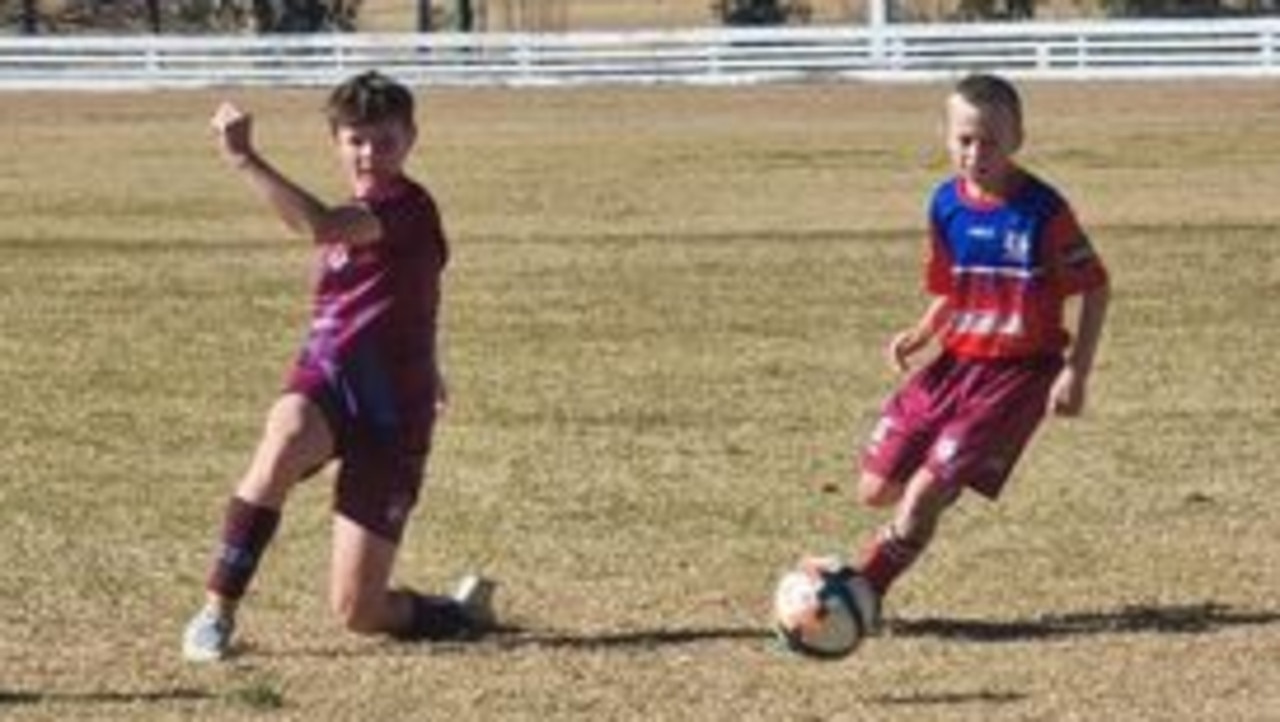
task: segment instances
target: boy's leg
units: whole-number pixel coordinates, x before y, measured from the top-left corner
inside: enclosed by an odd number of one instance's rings
[[[425,476],[428,447],[417,443],[406,449],[400,438],[385,439],[364,429],[349,439],[335,491],[334,541],[330,593],[331,607],[348,630],[365,634],[387,634],[400,639],[435,640],[476,636],[492,627],[491,597],[494,585],[488,580],[473,577],[452,596],[425,595],[408,589],[391,589],[390,582],[398,547],[410,514],[415,505]]]
[[[335,515],[334,523],[330,586],[330,605],[346,628],[357,633],[369,634],[398,631],[409,627],[412,611],[409,599],[391,593],[388,587],[398,548],[397,544],[370,532],[355,522],[340,515]]]
[[[866,506],[874,508],[882,508],[892,506],[901,499],[906,488],[905,484],[899,483],[878,474],[863,471],[859,479],[857,493],[859,502]]]
[[[282,507],[289,492],[296,483],[333,458],[335,451],[335,440],[327,418],[319,406],[301,394],[291,393],[281,397],[270,410],[264,431],[249,468],[236,487],[236,496],[256,505],[278,510]]]
[[[272,536],[287,495],[295,484],[332,457],[334,448],[333,436],[323,412],[305,396],[288,394],[281,397],[270,410],[262,436],[249,468],[238,484],[226,512],[221,548],[210,574],[208,588],[210,604],[230,608],[242,597]]]
[[[858,565],[862,574],[882,597],[898,577],[909,569],[931,541],[943,512],[959,497],[959,486],[939,482],[936,476],[928,468],[920,468],[907,484],[891,521],[876,531],[863,547]]]
[[[951,367],[947,357],[940,357],[912,377],[906,384],[887,399],[865,445],[859,451],[857,461],[859,477],[857,493],[859,501],[864,505],[877,508],[893,506],[902,498],[914,473],[925,464],[929,450],[939,431],[938,414],[934,411],[937,404],[944,402],[951,389],[946,377]]]
[[[348,630],[363,634],[387,634],[397,638],[413,640],[434,640],[456,638],[473,632],[473,626],[462,601],[452,597],[424,595],[407,589],[391,590],[390,580],[398,548],[396,543],[369,531],[358,523],[338,514],[335,518],[330,601],[334,611]]]
[[[333,456],[333,440],[325,417],[315,405],[303,396],[290,394],[280,398],[270,410],[264,431],[250,466],[227,505],[218,550],[207,577],[205,607],[189,624],[184,637],[184,656],[193,661],[217,660],[225,656],[234,630],[234,612],[278,526],[281,508],[292,485]]]

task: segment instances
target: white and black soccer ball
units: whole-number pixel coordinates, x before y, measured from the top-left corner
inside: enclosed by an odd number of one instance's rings
[[[789,649],[808,656],[830,659],[842,658],[853,652],[865,637],[873,632],[878,623],[879,607],[878,597],[867,581],[856,570],[834,557],[808,557],[782,575],[776,587],[773,600],[774,629],[780,639]]]

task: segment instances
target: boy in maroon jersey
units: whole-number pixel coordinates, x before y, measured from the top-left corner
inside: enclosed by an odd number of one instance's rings
[[[938,338],[942,350],[890,397],[861,457],[860,501],[872,507],[895,507],[891,520],[869,538],[857,566],[881,598],[930,543],[940,518],[966,487],[994,500],[1045,414],[1079,415],[1109,300],[1108,273],[1065,199],[1051,186],[1018,165],[1013,158],[1023,139],[1021,100],[1013,86],[1001,78],[980,73],[958,82],[946,102],[946,144],[955,172],[935,189],[930,206],[925,288],[932,298],[916,324],[893,337],[887,351],[892,364],[905,373],[912,357]],[[1072,336],[1064,327],[1064,303],[1070,295],[1081,298]]]
[[[225,161],[291,230],[316,244],[317,274],[310,330],[281,395],[268,413],[263,435],[225,510],[219,548],[206,582],[206,604],[185,628],[183,654],[190,661],[220,660],[229,653],[240,601],[276,529],[286,497],[295,485],[331,460],[341,462],[335,489],[330,604],[348,630],[363,634],[385,634],[404,639],[446,639],[472,636],[492,626],[491,581],[467,576],[453,597],[434,596],[388,587],[398,545],[422,483],[437,409],[443,408],[445,390],[437,359],[436,328],[447,245],[432,195],[404,174],[404,166],[416,140],[413,97],[407,88],[374,71],[341,82],[331,93],[325,106],[335,150],[352,197],[339,205],[326,204],[288,178],[258,154],[251,140],[252,116],[225,102],[210,121]]]

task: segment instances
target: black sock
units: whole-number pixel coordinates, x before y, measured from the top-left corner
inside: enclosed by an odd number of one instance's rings
[[[399,593],[407,595],[411,602],[412,613],[409,628],[393,635],[400,639],[415,641],[439,641],[460,638],[470,627],[460,604],[455,600],[449,597],[425,595],[409,590],[404,590]]]

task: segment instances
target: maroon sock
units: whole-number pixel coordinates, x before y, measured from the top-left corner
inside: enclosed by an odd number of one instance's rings
[[[901,538],[894,529],[893,524],[889,524],[878,530],[863,548],[859,564],[861,574],[882,597],[886,594],[893,582],[915,562],[923,550],[923,545]]]
[[[253,576],[262,555],[274,535],[280,520],[280,510],[255,505],[233,496],[226,507],[220,544],[206,584],[208,590],[226,599],[235,600],[241,598]]]

